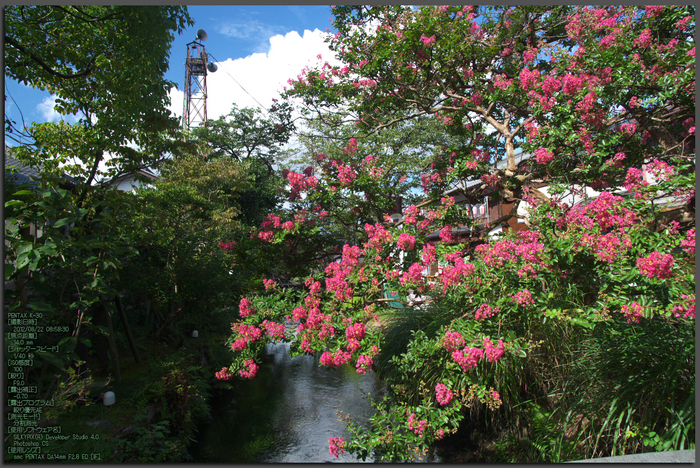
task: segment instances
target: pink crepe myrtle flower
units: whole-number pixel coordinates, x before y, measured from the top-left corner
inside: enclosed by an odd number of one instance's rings
[[[639,323],[642,316],[643,309],[641,305],[637,302],[633,302],[629,305],[622,305],[622,311],[628,323]]]
[[[663,5],[645,5],[644,8],[646,13],[646,17],[648,18],[652,18],[659,15],[662,11],[664,7]]]
[[[534,304],[534,300],[529,290],[528,289],[524,289],[513,295],[512,298],[516,303],[522,306],[528,306]]]
[[[356,365],[356,372],[359,373],[366,374],[367,371],[372,371],[373,359],[368,356],[364,355],[359,355]]]
[[[407,251],[413,249],[415,244],[415,238],[409,234],[405,233],[401,233],[398,238],[397,247],[402,250]]]
[[[255,363],[254,359],[248,359],[244,361],[244,366],[248,369],[243,369],[239,370],[239,373],[242,377],[250,379],[254,378],[257,373],[259,369],[259,365]]]
[[[453,358],[465,372],[474,369],[477,365],[479,360],[483,355],[483,350],[479,348],[473,348],[466,346],[463,350],[451,352]]]
[[[445,335],[443,339],[443,346],[450,352],[454,352],[461,348],[465,345],[465,341],[461,334],[457,332],[450,332],[448,331]]]
[[[666,279],[671,277],[672,272],[671,271],[674,261],[672,254],[663,254],[657,251],[653,251],[648,257],[637,259],[637,266],[642,274],[650,278]]]
[[[424,35],[421,35],[421,40],[426,47],[430,47],[434,45],[435,45],[436,41],[435,37],[433,36],[428,37]]]
[[[553,158],[553,153],[545,148],[540,148],[536,150],[535,149],[535,153],[536,159],[538,164],[544,165],[550,162]]]
[[[681,298],[684,302],[675,304],[672,310],[672,312],[676,318],[682,317],[685,318],[695,318],[695,298],[682,293]]]
[[[264,242],[270,242],[274,233],[271,231],[262,231],[258,233],[258,238]]]
[[[442,406],[449,404],[453,397],[453,392],[449,389],[448,389],[446,385],[442,383],[438,383],[435,388],[436,392],[436,396],[438,403]]]
[[[527,264],[517,271],[517,275],[521,278],[526,277],[536,278],[537,274],[535,270],[532,265],[528,264]]]
[[[441,230],[439,235],[441,240],[446,243],[453,241],[452,230],[452,226],[450,225],[445,225]]]
[[[272,338],[278,339],[280,340],[284,339],[286,329],[284,324],[278,323],[265,319],[262,323],[262,327],[266,330],[268,335]]]
[[[499,360],[503,356],[505,347],[504,343],[500,338],[498,341],[498,347],[494,346],[494,345],[489,338],[486,338],[483,343],[485,353],[486,357],[489,362],[495,362]]]
[[[224,380],[224,381],[228,380],[233,377],[233,375],[230,371],[229,368],[223,367],[220,371],[216,372],[215,377],[219,380]]]
[[[687,254],[691,255],[695,255],[695,228],[689,230],[686,234],[686,239],[680,242],[680,246]]]
[[[490,317],[494,315],[499,312],[499,308],[491,308],[488,304],[484,303],[476,310],[475,319],[480,321]]]
[[[415,413],[411,413],[408,419],[408,425],[409,429],[413,431],[417,435],[422,439],[423,432],[427,426],[427,420],[416,421],[417,419]]]
[[[233,330],[238,332],[244,340],[245,340],[249,343],[257,341],[262,335],[262,330],[253,325],[248,325],[244,323],[241,323],[233,327]]]
[[[247,348],[248,344],[248,341],[244,338],[240,338],[231,343],[231,349],[234,351],[242,351],[242,350]]]
[[[239,309],[241,317],[245,317],[255,312],[254,311],[249,307],[252,306],[252,302],[248,299],[246,298],[242,298],[239,304]]]
[[[644,48],[649,48],[651,45],[651,38],[652,34],[651,30],[647,28],[647,29],[643,30],[641,34],[633,41],[633,45],[637,47]]]
[[[341,454],[345,452],[344,448],[346,445],[346,441],[344,438],[334,437],[329,438],[329,453],[337,458]]]
[[[226,242],[221,241],[220,243],[219,241],[219,248],[224,251],[229,250],[233,250],[236,248],[237,244],[235,241],[229,242],[224,243]]]

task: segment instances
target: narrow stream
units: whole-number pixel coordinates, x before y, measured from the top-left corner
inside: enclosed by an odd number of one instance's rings
[[[233,391],[222,392],[212,400],[214,419],[204,427],[200,428],[199,441],[192,449],[193,462],[214,463],[244,463],[325,462],[358,462],[355,456],[346,453],[337,458],[329,454],[328,441],[331,436],[349,438],[349,434],[343,423],[338,421],[337,411],[341,410],[357,424],[365,423],[373,412],[367,395],[378,396],[381,384],[374,373],[360,374],[350,364],[331,369],[318,365],[314,356],[298,356],[291,360],[287,351],[289,343],[267,345],[267,358],[261,364],[255,379],[235,382]]]

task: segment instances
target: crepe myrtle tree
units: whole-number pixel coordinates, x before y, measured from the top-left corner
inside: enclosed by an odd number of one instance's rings
[[[615,329],[618,374],[605,374],[603,383],[581,388],[580,400],[594,394],[613,402],[609,412],[589,424],[595,431],[587,455],[636,449],[659,433],[664,446],[687,449],[695,431],[692,418],[673,422],[675,410],[694,401],[694,228],[694,207],[690,206],[681,221],[664,218],[658,201],[664,197],[681,206],[694,198],[694,141],[695,85],[694,8],[690,6],[447,6],[411,8],[398,6],[334,6],[336,35],[330,43],[344,66],[322,64],[299,75],[288,92],[321,114],[349,106],[359,115],[358,128],[382,129],[423,116],[434,116],[461,143],[438,152],[421,174],[426,201],[405,207],[403,222],[376,221],[364,223],[365,236],[338,249],[338,260],[306,278],[301,294],[292,294],[269,278],[264,278],[266,292],[240,300],[240,316],[226,345],[234,351],[233,363],[216,374],[219,379],[254,378],[265,343],[275,340],[291,340],[291,354],[319,354],[321,365],[331,367],[351,363],[361,374],[371,370],[383,345],[382,318],[393,315],[384,288],[419,297],[403,305],[431,313],[435,328],[414,330],[406,350],[392,359],[399,372],[391,377],[388,396],[376,404],[376,413],[363,428],[348,420],[352,440],[330,439],[331,455],[347,450],[364,459],[369,453],[400,461],[426,455],[434,442],[455,431],[466,414],[486,407],[509,415],[534,397],[546,400],[570,378],[554,364],[566,353],[556,348],[569,332],[592,341]],[[480,178],[482,183],[464,193],[469,201],[489,190],[514,203],[527,202],[530,229],[493,238],[473,249],[453,238],[452,227],[474,223],[454,198],[441,195],[446,185]],[[334,158],[322,173],[287,175],[293,190],[342,206],[368,188],[374,161],[352,165]],[[632,385],[641,385],[650,413],[634,413],[624,442],[605,431],[622,417],[614,403],[622,394],[637,406],[642,395],[629,396]],[[275,245],[298,229],[298,223],[273,218],[258,236]],[[588,204],[567,205],[563,195],[585,187],[595,188],[600,194]],[[682,376],[671,391],[657,384],[670,365]],[[670,337],[651,351],[632,347],[643,336]],[[526,393],[521,383],[537,368],[540,394]],[[438,261],[444,266],[439,279],[430,281],[422,274],[427,265]],[[345,148],[363,162],[369,158],[351,137]],[[653,377],[632,365],[641,358],[655,364]],[[525,163],[515,164],[518,149],[533,155]],[[438,229],[442,242],[433,246],[425,237]],[[539,190],[546,179],[550,190]],[[656,182],[650,185],[642,170]]]

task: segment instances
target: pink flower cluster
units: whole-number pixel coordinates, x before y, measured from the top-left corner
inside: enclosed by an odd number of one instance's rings
[[[274,288],[276,284],[276,282],[272,279],[263,279],[263,283],[266,290],[269,290]]]
[[[637,259],[637,266],[642,274],[643,274],[649,278],[654,278],[665,279],[670,278],[672,273],[671,270],[674,263],[673,255],[669,254],[663,254],[657,251],[653,251],[648,257]]]
[[[628,239],[620,240],[620,238],[613,233],[609,233],[603,236],[599,236],[596,242],[596,254],[599,260],[603,261],[611,265],[617,258],[619,252],[623,250],[628,251],[631,247],[631,241]]]
[[[629,305],[622,305],[622,311],[628,323],[639,323],[640,319],[643,315],[643,309],[641,305],[637,302],[633,302]]]
[[[426,266],[431,264],[437,261],[436,252],[435,247],[431,244],[425,244],[422,250],[422,254],[421,259],[423,265]]]
[[[263,331],[253,325],[248,325],[244,323],[241,323],[233,327],[233,330],[237,332],[241,337],[236,342],[232,343],[232,349],[237,350],[233,346],[239,347],[241,346],[240,341],[243,340],[247,344],[240,349],[244,349],[248,343],[256,342],[262,335]]]
[[[447,332],[443,339],[444,347],[450,352],[454,352],[461,348],[465,345],[465,341],[461,334],[457,332]]]
[[[369,237],[368,242],[364,244],[366,249],[369,248],[373,248],[379,251],[382,250],[383,246],[393,240],[391,233],[386,230],[383,225],[379,224],[372,225],[367,223],[365,225],[365,229]]]
[[[635,216],[633,212],[627,209],[622,206],[623,198],[612,194],[608,192],[602,192],[595,200],[586,206],[577,205],[567,212],[565,218],[557,221],[558,228],[563,228],[567,225],[579,226],[586,230],[592,230],[596,223],[601,230],[606,230],[610,228],[622,228],[632,226],[635,220]]]
[[[525,277],[530,277],[535,278],[537,277],[537,273],[534,268],[530,264],[526,264],[525,266],[517,271],[517,274],[520,278]]]
[[[452,234],[452,226],[450,225],[445,225],[440,231],[439,235],[441,240],[446,243],[452,242],[454,240]]]
[[[491,308],[488,304],[484,303],[477,309],[475,315],[475,319],[480,321],[490,317],[494,315],[499,312],[499,308]]]
[[[252,303],[249,299],[245,298],[242,298],[239,304],[239,309],[241,317],[245,317],[255,312],[252,308],[251,310]]]
[[[623,162],[622,162],[626,157],[626,155],[622,152],[617,152],[612,158],[607,161],[606,161],[605,165],[609,167],[622,168],[623,166]]]
[[[553,158],[553,153],[545,148],[540,148],[536,150],[535,149],[535,153],[536,159],[538,164],[544,165],[550,162]]]
[[[366,372],[372,370],[373,363],[373,359],[365,355],[359,355],[356,365],[356,372],[359,373],[366,374]]]
[[[344,438],[332,437],[329,440],[329,453],[337,458],[341,454],[345,452],[344,448],[346,444],[346,440]]]
[[[266,319],[262,322],[262,326],[267,332],[268,336],[281,340],[284,339],[286,330],[284,324],[280,324]]]
[[[516,303],[522,306],[528,306],[534,304],[534,300],[529,290],[525,289],[513,295],[512,298]]]
[[[539,70],[530,70],[525,68],[520,71],[519,77],[522,89],[527,90],[535,87],[539,79],[540,74]]]
[[[516,262],[520,260],[534,264],[539,264],[543,262],[541,255],[544,251],[544,245],[539,242],[539,233],[530,231],[518,231],[518,239],[504,239],[495,243],[491,247],[487,244],[482,244],[476,247],[475,252],[482,257],[483,261],[489,266],[493,268],[500,268],[507,262]]]
[[[691,255],[695,255],[695,228],[689,230],[686,234],[686,239],[680,242],[680,246],[687,254]]]
[[[445,259],[449,261],[454,262],[454,266],[445,266],[441,275],[440,278],[443,285],[443,292],[445,292],[450,285],[455,285],[460,283],[462,277],[467,277],[473,274],[475,270],[475,266],[471,263],[466,263],[460,252],[456,252],[455,254],[449,254],[445,256]]]
[[[404,273],[400,279],[401,284],[403,287],[407,283],[411,282],[418,286],[420,292],[424,289],[423,280],[423,272],[424,268],[422,264],[414,263],[409,267],[408,272]]]
[[[318,186],[318,181],[316,177],[311,175],[314,169],[310,166],[305,169],[303,174],[298,173],[291,171],[283,170],[283,175],[289,182],[291,186],[290,200],[294,200],[299,199],[302,192],[314,189]]]
[[[682,293],[681,298],[684,302],[683,303],[674,305],[672,312],[676,318],[680,317],[687,318],[695,318],[695,298]]]
[[[348,350],[352,352],[360,348],[360,343],[364,338],[366,334],[366,326],[364,322],[359,322],[349,326],[346,330],[346,337],[348,341]]]
[[[415,237],[409,234],[405,233],[401,233],[398,238],[397,247],[402,250],[407,251],[413,249],[415,244]]]
[[[220,243],[219,241],[219,248],[224,251],[229,250],[234,250],[238,244],[234,241],[225,243],[226,242],[221,241]]]
[[[248,368],[239,370],[239,373],[242,377],[250,379],[254,378],[258,371],[259,367],[253,359],[248,359],[244,361],[244,366]]]
[[[335,366],[339,366],[346,363],[351,360],[351,355],[349,352],[338,349],[334,354],[328,351],[324,352],[320,358],[320,363],[325,366],[331,367]]]
[[[272,240],[273,232],[271,231],[262,231],[258,233],[258,238],[264,242],[269,242]]]
[[[417,419],[415,413],[411,413],[408,419],[408,428],[421,438],[422,438],[424,430],[427,426],[427,420],[416,421]]]
[[[670,165],[666,162],[655,159],[652,162],[646,165],[646,171],[652,175],[658,180],[663,181],[668,180],[672,176],[675,171],[674,166]]]
[[[281,218],[273,214],[268,214],[263,221],[260,226],[261,230],[264,230],[272,228],[279,228],[281,224]]]
[[[485,353],[486,357],[489,362],[495,362],[499,360],[503,356],[505,347],[503,341],[499,339],[498,342],[498,347],[494,346],[490,339],[486,338],[483,343]]]
[[[644,176],[642,171],[636,168],[629,168],[627,172],[624,184],[625,189],[630,192],[637,191],[641,188],[649,185],[649,183],[644,180]]]
[[[466,346],[463,350],[459,351],[459,350],[452,352],[452,357],[460,366],[465,372],[475,368],[483,355],[483,349],[477,348],[473,348]]]
[[[453,392],[449,389],[448,389],[446,385],[442,383],[438,383],[435,388],[436,392],[436,396],[438,403],[442,406],[449,404],[453,397]]]
[[[421,35],[421,40],[426,47],[430,47],[434,45],[435,45],[436,41],[435,37],[433,36],[428,37],[424,35]]]
[[[219,380],[228,380],[233,377],[233,375],[228,368],[224,367],[220,370],[220,371],[216,372],[215,377]]]
[[[326,276],[326,285],[327,289],[335,293],[337,299],[342,300],[348,300],[352,299],[354,292],[345,279],[351,274],[352,267],[344,262],[333,262],[328,265],[325,270]]]

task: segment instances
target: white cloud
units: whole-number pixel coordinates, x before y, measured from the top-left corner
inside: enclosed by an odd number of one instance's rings
[[[39,112],[45,121],[50,122],[57,122],[61,120],[65,120],[71,124],[78,123],[79,117],[75,115],[62,115],[55,110],[57,95],[52,94],[41,101],[36,107]]]
[[[214,119],[229,113],[234,103],[239,107],[260,107],[256,100],[266,108],[270,107],[273,98],[278,100],[289,78],[296,78],[305,66],[314,66],[327,61],[332,65],[340,65],[324,40],[328,34],[317,29],[313,31],[305,30],[302,37],[297,31],[291,31],[284,35],[278,34],[269,39],[269,46],[266,53],[255,53],[244,58],[234,59],[217,62],[218,71],[207,74],[207,119]],[[181,117],[183,112],[184,86],[182,91],[171,89],[171,104],[170,109],[176,116]],[[316,57],[322,55],[321,61]]]
[[[257,20],[247,20],[243,22],[229,23],[219,27],[218,32],[226,36],[242,40],[259,41],[255,46],[255,52],[264,53],[269,49],[269,38],[282,32],[283,28],[279,26],[274,26],[263,23]]]

